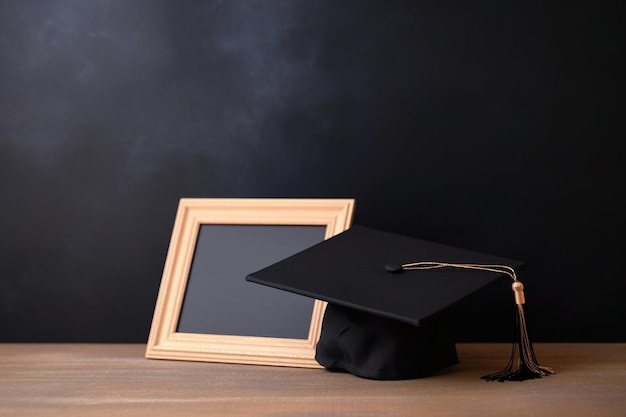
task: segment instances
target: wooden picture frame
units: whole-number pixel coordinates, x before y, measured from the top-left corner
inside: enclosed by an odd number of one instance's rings
[[[145,358],[301,367],[316,368],[322,367],[314,360],[316,344],[319,338],[326,302],[301,297],[313,305],[308,331],[304,329],[304,338],[257,335],[195,332],[178,331],[187,288],[201,228],[214,225],[232,225],[248,227],[252,230],[260,225],[275,226],[315,226],[323,228],[320,242],[346,230],[351,226],[355,203],[354,199],[231,199],[189,198],[180,200],[174,224],[145,354]],[[220,277],[202,277],[203,281],[217,282]],[[238,259],[246,260],[246,253],[236,253]],[[263,287],[246,281],[248,288]],[[259,269],[281,259],[277,259],[262,265]],[[267,288],[277,293],[293,294]],[[240,279],[245,282],[245,275]],[[303,247],[296,251],[307,249]],[[225,278],[223,284],[227,285]]]

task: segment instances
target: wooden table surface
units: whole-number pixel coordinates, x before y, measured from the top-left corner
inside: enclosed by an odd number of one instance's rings
[[[457,344],[461,363],[431,377],[405,381],[372,381],[346,374],[314,369],[144,359],[145,344],[0,344],[0,416],[233,416],[549,416],[599,416],[626,416],[626,344],[535,344],[535,351],[541,364],[555,368],[558,374],[540,379],[521,382],[485,382],[479,376],[502,369],[508,359],[510,345],[506,344]]]

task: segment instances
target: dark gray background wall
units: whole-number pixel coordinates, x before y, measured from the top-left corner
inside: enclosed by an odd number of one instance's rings
[[[537,341],[625,341],[624,268],[623,66],[622,5],[601,2],[322,0],[217,1],[113,0],[0,0],[0,341],[86,341],[141,342],[146,341],[179,197],[348,197],[357,199],[355,223],[526,261],[521,279],[526,284],[531,338]],[[511,299],[508,283],[460,306],[459,341],[510,340]]]

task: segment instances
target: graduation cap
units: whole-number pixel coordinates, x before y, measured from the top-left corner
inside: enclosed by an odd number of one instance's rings
[[[459,362],[454,341],[450,335],[447,314],[451,307],[475,293],[508,277],[512,278],[517,308],[518,339],[514,342],[510,363],[500,372],[482,377],[488,380],[523,380],[553,373],[552,369],[538,365],[526,333],[523,311],[523,287],[514,274],[523,262],[426,241],[353,224],[350,229],[261,270],[248,274],[246,280],[328,302],[316,351],[316,360],[327,369],[347,371],[360,377],[383,380],[411,379],[423,377]]]

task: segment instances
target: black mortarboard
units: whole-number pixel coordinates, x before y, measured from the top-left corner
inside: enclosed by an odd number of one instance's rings
[[[455,345],[446,325],[446,312],[460,301],[508,276],[516,281],[515,270],[524,264],[519,261],[490,255],[355,225],[348,230],[270,266],[248,275],[247,280],[328,302],[316,351],[316,360],[324,367],[334,370],[344,370],[361,377],[376,379],[406,379],[422,377],[458,362]],[[416,268],[423,271],[399,273]]]

